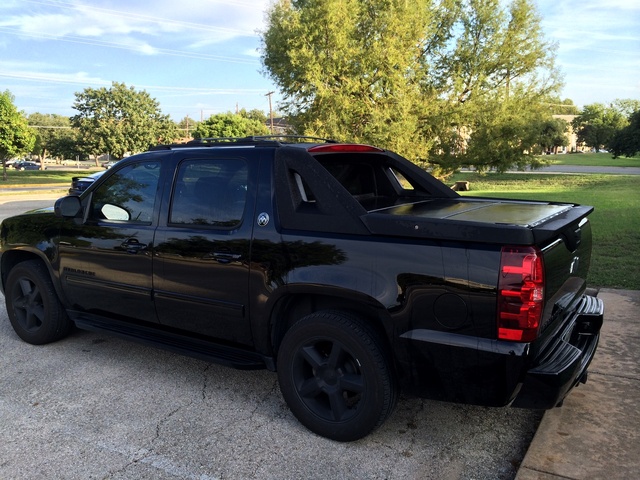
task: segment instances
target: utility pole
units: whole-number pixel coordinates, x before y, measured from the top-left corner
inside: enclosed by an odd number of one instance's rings
[[[274,126],[273,119],[274,121],[273,115],[271,95],[276,92],[272,91],[267,93],[265,96],[267,96],[269,100],[269,104],[270,124],[270,129],[272,136],[274,132]]]

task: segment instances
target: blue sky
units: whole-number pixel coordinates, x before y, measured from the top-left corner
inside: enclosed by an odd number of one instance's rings
[[[109,87],[113,80],[146,91],[159,102],[162,111],[178,121],[188,115],[196,120],[238,108],[269,110],[267,93],[274,90],[273,105],[277,109],[278,90],[261,71],[258,31],[264,28],[264,12],[270,0],[22,0],[0,0],[0,91],[8,90],[14,95],[17,107],[28,114],[36,112],[73,116],[74,93],[89,88]],[[546,39],[558,44],[557,63],[564,76],[565,84],[562,96],[570,98],[579,106],[596,102],[608,103],[617,98],[640,98],[640,0],[537,0]]]

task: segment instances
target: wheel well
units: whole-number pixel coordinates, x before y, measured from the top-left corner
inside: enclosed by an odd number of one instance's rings
[[[390,319],[385,309],[371,304],[356,301],[352,298],[346,298],[327,295],[305,294],[296,294],[280,300],[271,313],[271,340],[274,357],[276,356],[282,339],[291,326],[304,317],[314,312],[329,310],[347,312],[368,320],[373,327],[389,347],[392,334],[392,328]]]
[[[18,250],[14,250],[6,252],[2,255],[2,282],[3,288],[6,284],[6,280],[10,272],[16,265],[25,261],[32,260],[38,260],[46,266],[45,262],[37,255],[31,252],[24,251]]]

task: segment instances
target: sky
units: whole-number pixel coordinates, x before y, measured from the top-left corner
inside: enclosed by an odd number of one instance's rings
[[[35,112],[70,116],[78,113],[72,108],[76,93],[88,88],[110,87],[112,82],[119,82],[147,92],[159,102],[161,111],[178,121],[187,116],[196,120],[207,119],[210,115],[245,108],[269,112],[269,92],[273,92],[272,107],[276,111],[280,97],[275,85],[264,73],[260,60],[260,33],[265,27],[265,12],[271,0],[0,0],[0,91],[8,90],[14,95],[16,107],[27,115]],[[540,14],[545,39],[557,45],[557,64],[564,77],[565,86],[560,97],[571,99],[579,107],[596,102],[608,104],[616,99],[629,98],[640,99],[640,0],[534,0]]]

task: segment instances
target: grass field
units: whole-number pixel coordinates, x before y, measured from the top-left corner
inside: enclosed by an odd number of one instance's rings
[[[93,173],[100,169],[95,169],[91,171],[85,170],[57,170],[52,169],[41,171],[18,171],[11,169],[7,169],[7,181],[2,180],[1,165],[0,168],[0,189],[4,186],[27,185],[65,184],[70,185],[72,177],[77,176],[81,176]]]
[[[614,159],[610,153],[585,153],[583,154],[567,154],[543,156],[541,158],[546,161],[550,161],[552,165],[564,165],[587,166],[603,166],[626,167],[640,167],[640,156],[629,158],[624,157]]]
[[[448,183],[465,180],[470,182],[471,192],[462,192],[467,195],[521,199],[569,202],[595,206],[595,211],[590,215],[593,231],[593,253],[589,281],[590,286],[631,289],[640,290],[640,213],[640,176],[624,175],[602,175],[598,174],[578,175],[500,174],[479,175],[472,173],[460,173],[449,179]]]

